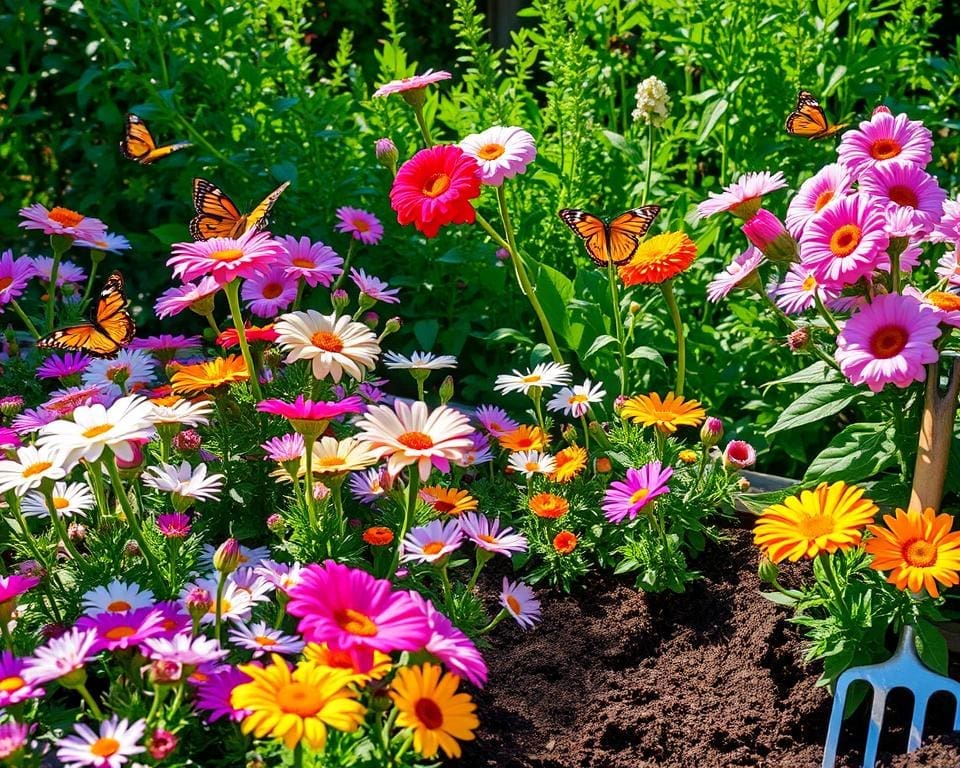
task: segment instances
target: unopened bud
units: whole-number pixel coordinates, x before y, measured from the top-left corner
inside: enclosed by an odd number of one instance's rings
[[[764,209],[760,209],[740,227],[744,233],[753,245],[761,251],[769,260],[787,263],[798,261],[798,253],[796,240],[789,234],[784,225],[775,215]]]
[[[636,315],[640,313],[642,309],[642,305],[635,301],[631,301],[629,305],[629,310],[630,315]]]
[[[171,732],[164,729],[157,729],[151,736],[148,745],[148,751],[152,758],[156,760],[162,760],[169,756],[176,748],[178,744],[178,739],[176,735]]]
[[[182,453],[193,453],[199,450],[202,444],[202,436],[194,429],[185,429],[177,434],[173,439],[172,444],[175,449]]]
[[[132,457],[129,461],[123,460],[118,456],[116,458],[117,466],[120,470],[134,473],[141,468],[144,461],[144,456],[143,445],[148,441],[144,440],[131,440],[127,442],[132,452]]]
[[[186,609],[193,619],[198,621],[204,616],[208,614],[213,606],[213,597],[209,591],[200,587],[193,587],[188,593],[184,601]]]
[[[705,446],[710,447],[718,444],[722,438],[724,433],[723,424],[721,420],[715,417],[708,417],[705,421],[700,432],[701,441]]]
[[[285,531],[286,527],[284,519],[280,514],[274,513],[269,516],[266,520],[266,527],[272,532],[276,534],[281,534]]]
[[[756,458],[756,453],[754,448],[747,442],[740,440],[732,440],[727,445],[724,450],[722,459],[724,468],[728,471],[736,471],[749,468],[754,465]]]
[[[696,451],[689,449],[679,451],[678,458],[680,462],[686,465],[690,465],[695,464],[698,460],[698,455]]]
[[[451,375],[447,375],[442,382],[439,389],[439,394],[442,405],[445,405],[453,398],[455,390],[453,377]]]
[[[577,428],[571,424],[565,424],[561,430],[561,437],[567,444],[571,445],[575,444],[578,436]]]
[[[126,541],[124,548],[124,555],[133,558],[140,557],[142,553],[139,544],[133,540]]]
[[[872,110],[872,115],[875,115],[879,113],[892,114],[891,110],[887,106],[883,105],[878,105]]]
[[[153,661],[149,666],[146,671],[149,682],[154,685],[172,684],[180,682],[183,672],[183,667],[182,663],[176,661],[159,659]]]
[[[811,339],[811,335],[809,330],[806,326],[802,326],[789,333],[786,340],[788,348],[792,351],[797,352],[806,349],[809,344]]]
[[[606,474],[612,472],[612,461],[606,456],[598,456],[594,462],[594,471],[598,474]]]
[[[83,524],[75,522],[71,522],[68,527],[68,536],[72,541],[77,542],[83,541],[86,538],[87,532],[86,528]]]
[[[0,414],[6,417],[11,418],[19,414],[23,408],[24,402],[23,398],[18,395],[6,396],[0,399]]]
[[[219,572],[224,575],[230,574],[238,568],[242,561],[239,543],[237,539],[230,537],[218,547],[213,556],[213,567]]]
[[[398,148],[390,138],[381,138],[376,141],[375,148],[376,159],[381,165],[395,174],[399,156]]]
[[[378,327],[380,320],[378,313],[374,311],[369,311],[362,314],[361,320],[366,326],[372,330],[374,330]]]
[[[402,325],[402,321],[397,317],[387,319],[383,330],[379,337],[379,341],[398,331]]]
[[[773,585],[777,583],[779,574],[779,569],[777,565],[765,555],[762,555],[759,562],[757,571],[760,582]]]
[[[313,498],[317,501],[323,501],[329,497],[331,490],[327,485],[322,482],[316,481],[312,486]]]
[[[498,248],[495,255],[498,261],[504,262],[510,260],[510,254],[508,250],[504,248]]]
[[[339,288],[331,292],[331,300],[333,308],[336,312],[342,314],[350,304],[350,300],[349,295],[345,289]]]
[[[613,403],[613,410],[615,414],[619,416],[624,406],[628,402],[629,398],[624,395],[618,395],[615,399]]]

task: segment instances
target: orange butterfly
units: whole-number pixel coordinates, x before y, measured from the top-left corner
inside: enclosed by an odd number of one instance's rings
[[[652,205],[628,210],[618,215],[608,222],[592,214],[576,209],[563,209],[557,215],[584,241],[584,245],[590,257],[598,266],[605,267],[611,262],[617,266],[624,264],[632,257],[651,224],[661,210],[660,206]]]
[[[811,140],[827,138],[837,134],[849,124],[830,124],[822,108],[816,98],[809,91],[801,90],[798,93],[796,109],[786,118],[785,128],[788,134],[807,137]]]
[[[41,348],[50,348],[80,350],[95,357],[105,358],[113,356],[133,339],[136,331],[135,325],[132,317],[127,309],[128,301],[123,292],[123,279],[121,274],[115,271],[108,278],[101,292],[96,308],[88,322],[57,330],[38,340],[37,346]]]
[[[198,215],[190,221],[189,230],[195,240],[206,240],[216,237],[237,237],[252,229],[263,230],[268,224],[268,215],[279,197],[288,186],[290,182],[284,182],[261,202],[248,214],[242,214],[230,198],[213,183],[201,178],[195,178],[193,184],[193,200]]]
[[[121,154],[127,159],[135,161],[143,165],[150,164],[172,153],[191,146],[191,142],[180,142],[158,147],[145,122],[135,114],[127,114],[125,133],[120,145]]]

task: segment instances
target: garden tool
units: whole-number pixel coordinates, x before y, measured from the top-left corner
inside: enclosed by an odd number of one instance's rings
[[[915,751],[920,745],[928,701],[933,694],[940,691],[951,693],[957,700],[957,708],[953,728],[960,731],[960,683],[948,677],[935,673],[922,663],[915,649],[915,632],[912,626],[906,625],[903,630],[897,650],[890,659],[882,663],[848,669],[839,676],[837,683],[821,768],[834,768],[846,696],[849,686],[856,681],[866,681],[874,690],[863,764],[863,768],[874,768],[887,696],[894,688],[905,688],[913,693],[914,703],[907,748],[907,752]]]

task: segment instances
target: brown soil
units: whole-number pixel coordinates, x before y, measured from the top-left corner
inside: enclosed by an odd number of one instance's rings
[[[788,612],[761,597],[755,570],[757,555],[747,531],[727,530],[728,540],[709,548],[697,565],[705,575],[682,595],[637,593],[625,579],[599,577],[571,596],[542,591],[543,623],[530,632],[504,628],[494,633],[489,685],[477,695],[481,728],[457,765],[474,768],[813,768],[820,764],[832,699],[814,685],[820,671],[814,664],[804,668],[798,631],[786,621]],[[909,757],[897,754],[905,748],[904,727],[890,729],[881,742],[881,765],[891,768],[919,766],[954,768],[960,764],[960,739],[935,734],[950,732],[953,705],[940,698],[931,703],[927,745]],[[845,767],[860,766],[856,751],[866,730],[864,712],[849,721],[841,742]],[[887,721],[909,721],[910,700],[891,703]],[[799,575],[795,567],[784,575],[787,582]]]

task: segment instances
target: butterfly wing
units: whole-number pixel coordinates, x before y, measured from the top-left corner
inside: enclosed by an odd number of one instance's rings
[[[280,196],[285,190],[289,186],[289,182],[284,182],[261,202],[247,215],[246,219],[245,232],[252,229],[261,230],[265,229],[269,222],[268,216]]]
[[[224,192],[211,182],[201,178],[195,178],[193,182],[193,199],[197,216],[190,221],[189,230],[195,240],[206,240],[216,237],[227,237],[236,236],[245,232],[247,217],[242,215],[234,203]]]
[[[653,205],[631,209],[620,214],[611,221],[607,228],[610,258],[616,266],[626,263],[635,253],[641,240],[647,232],[650,226],[661,210],[659,206]]]
[[[809,91],[801,90],[798,94],[796,109],[788,116],[785,125],[786,132],[792,135],[803,136],[812,140],[830,137],[841,131],[848,124],[831,125],[827,119],[824,111],[816,98]]]
[[[563,221],[582,239],[588,254],[597,265],[605,267],[611,259],[606,224],[602,219],[590,213],[576,209],[563,209],[557,213]]]
[[[193,145],[188,142],[181,142],[164,146],[158,148],[145,122],[135,114],[127,114],[126,119],[125,133],[120,145],[121,154],[126,158],[144,165],[152,163],[172,153]]]
[[[90,322],[80,324],[57,330],[37,341],[37,347],[77,350],[83,351],[92,356],[104,358],[113,356],[123,347],[129,344],[135,334],[135,324],[127,309],[127,300],[123,293],[123,280],[119,272],[114,272],[107,280],[101,292],[93,317]]]

